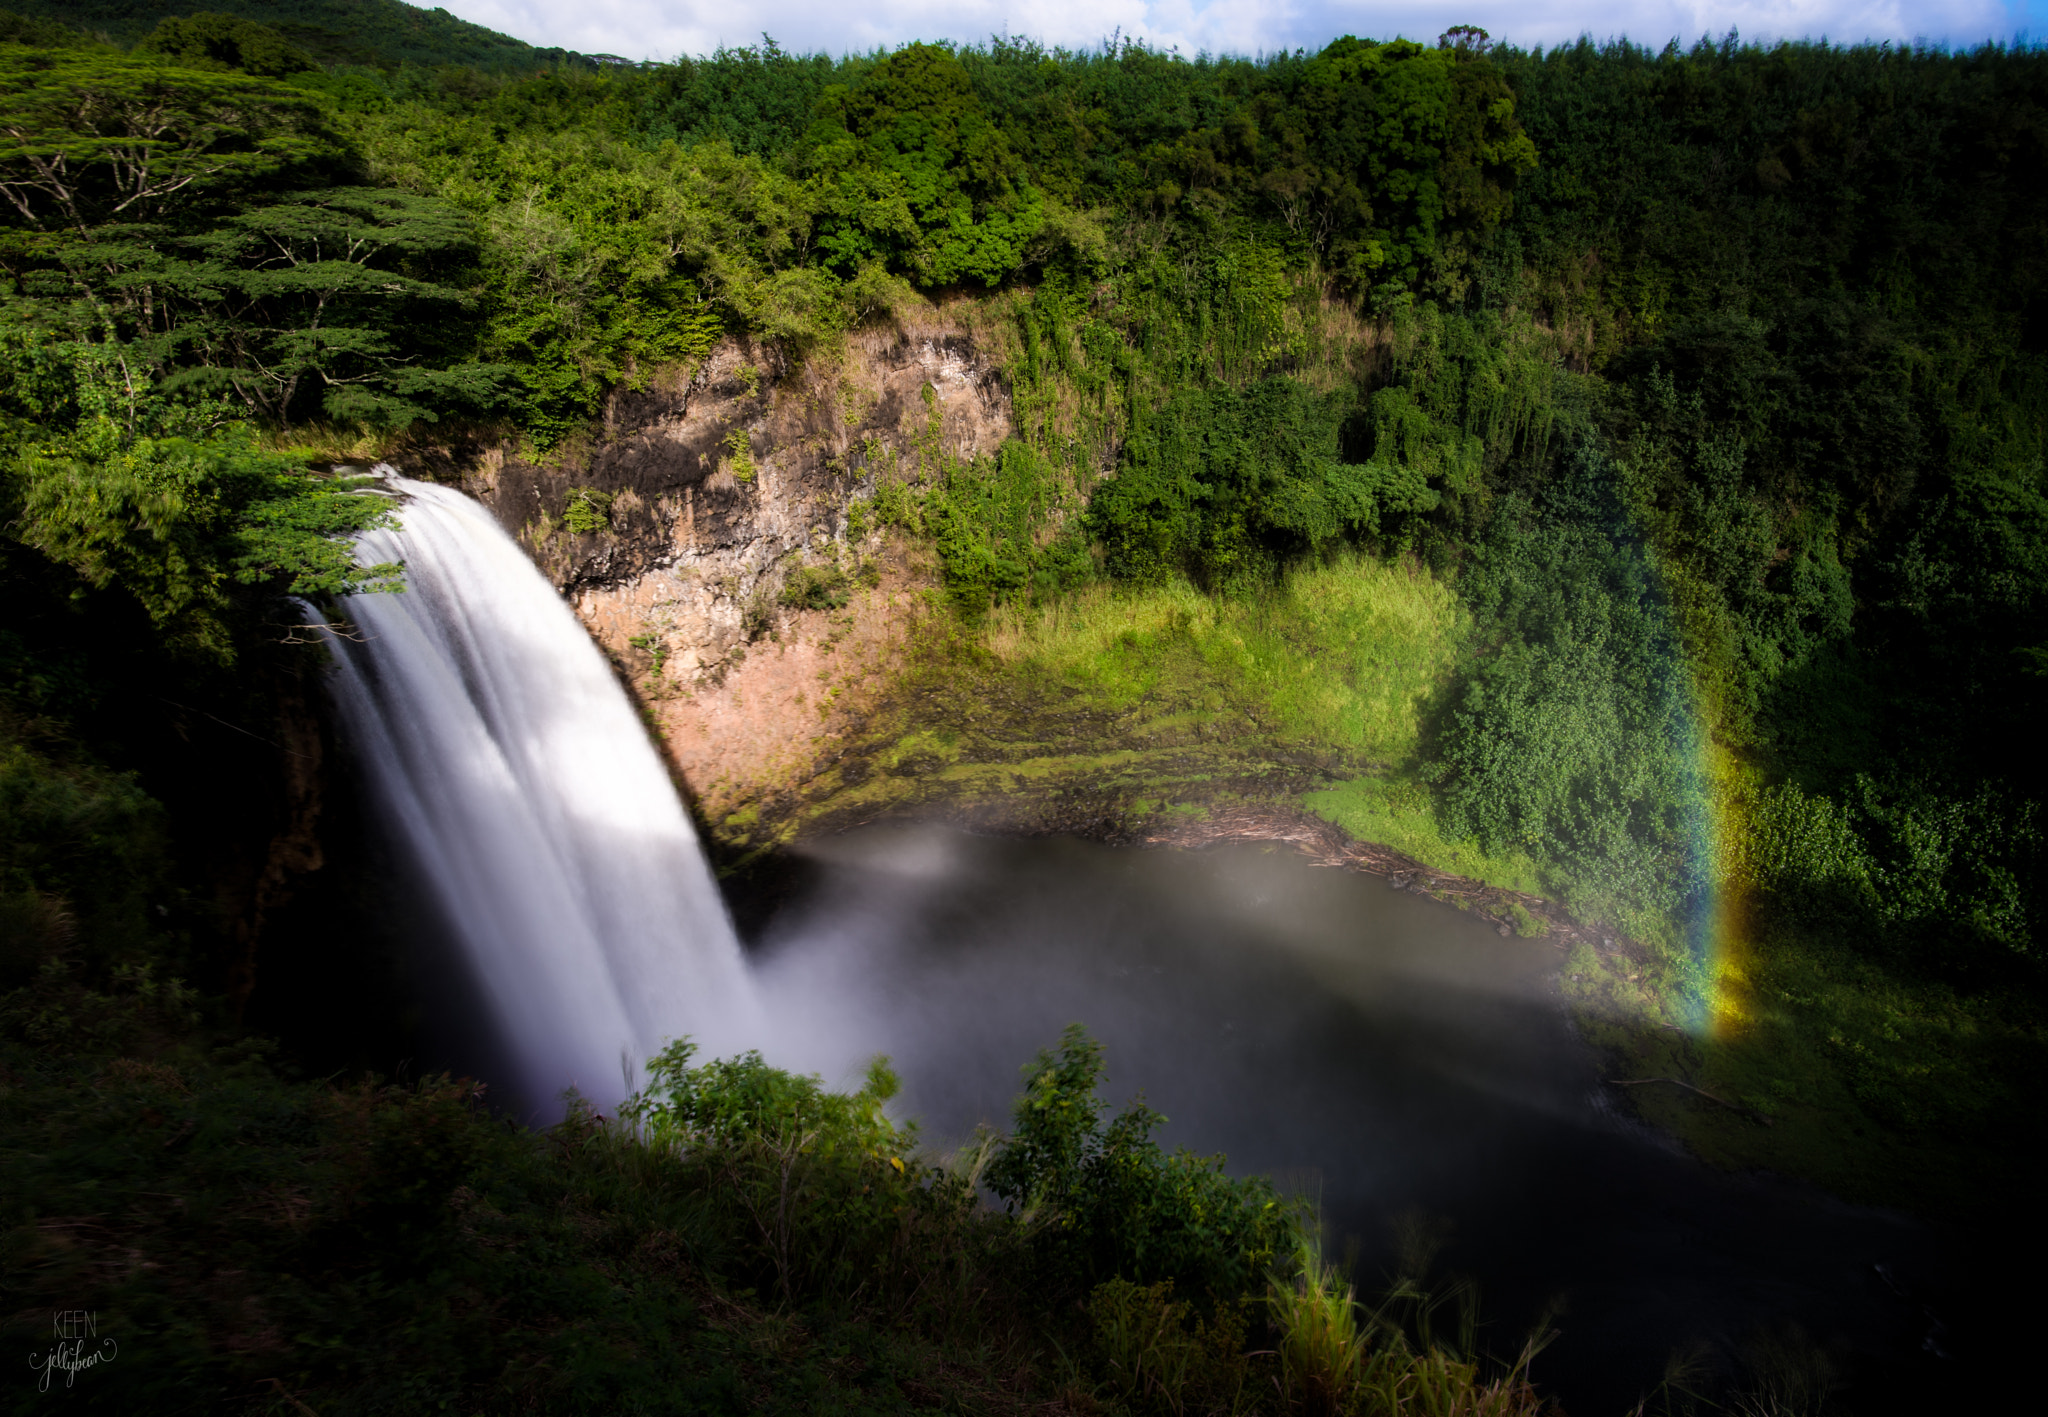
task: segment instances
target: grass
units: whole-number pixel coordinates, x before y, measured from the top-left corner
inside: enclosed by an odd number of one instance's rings
[[[319,422],[300,426],[288,431],[266,430],[258,435],[259,445],[267,450],[291,454],[311,463],[339,463],[368,464],[383,460],[392,441],[389,436],[372,433],[350,426]]]
[[[1238,708],[1269,734],[1385,763],[1411,754],[1419,737],[1423,704],[1455,660],[1469,623],[1450,588],[1421,569],[1348,553],[1327,563],[1297,569],[1270,595],[1242,600],[1212,598],[1185,581],[1129,592],[1095,585],[1050,608],[998,611],[989,622],[986,645],[1000,663],[1015,671],[1039,673],[1079,689],[1112,709],[1162,703]]]
[[[1969,989],[1846,944],[1775,929],[1748,952],[1736,1008],[1722,1012],[1712,1031],[1695,1033],[1663,1027],[1650,981],[1629,979],[1626,964],[1577,948],[1566,962],[1564,987],[1588,1039],[1609,1052],[1614,1077],[1680,1077],[1732,1105],[1722,1106],[1667,1086],[1631,1089],[1644,1118],[1677,1134],[1702,1159],[1730,1169],[1763,1169],[1801,1176],[1848,1200],[1905,1207],[1921,1215],[1966,1221],[2020,1202],[2031,1181],[2010,1164],[2012,1129],[2031,1130],[2040,1110],[2034,1082],[2048,1067],[2048,1018],[2024,992],[1993,987]]]
[[[1392,1417],[1412,1413],[1457,1414],[1461,1417],[1533,1417],[1549,1408],[1527,1376],[1530,1362],[1554,1335],[1542,1327],[1528,1337],[1513,1364],[1482,1363],[1472,1352],[1476,1323],[1474,1290],[1458,1284],[1445,1294],[1431,1294],[1415,1275],[1400,1277],[1373,1308],[1361,1304],[1343,1268],[1326,1262],[1314,1242],[1303,1242],[1291,1278],[1273,1278],[1266,1301],[1278,1342],[1278,1356],[1293,1410],[1328,1417]],[[1439,1303],[1459,1299],[1463,1331],[1456,1342],[1445,1343],[1432,1333],[1431,1315]]]
[[[1320,791],[1302,794],[1302,804],[1358,839],[1390,846],[1437,870],[1474,879],[1496,887],[1535,894],[1544,893],[1536,863],[1524,852],[1488,853],[1478,842],[1447,840],[1441,829],[1428,784],[1397,776],[1361,776]],[[1532,916],[1525,928],[1517,916],[1518,927],[1533,936],[1538,928]]]
[[[864,730],[823,774],[761,810],[746,806],[711,825],[716,843],[737,862],[797,830],[824,829],[913,809],[965,812],[990,825],[1039,830],[1096,830],[1113,819],[1125,830],[1157,817],[1184,817],[1224,803],[1286,802],[1304,788],[1370,771],[1414,753],[1427,703],[1459,654],[1469,625],[1450,588],[1423,570],[1355,554],[1298,569],[1261,597],[1213,599],[1185,581],[1139,591],[1092,585],[1050,606],[1000,608],[978,622],[961,622],[949,610],[926,615],[913,628],[910,662]]]

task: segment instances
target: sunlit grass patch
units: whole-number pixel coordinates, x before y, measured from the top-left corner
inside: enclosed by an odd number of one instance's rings
[[[258,445],[266,450],[289,454],[311,463],[347,463],[368,464],[382,459],[392,441],[391,436],[353,426],[319,421],[287,430],[261,430],[257,436]]]
[[[1543,893],[1536,863],[1524,852],[1488,853],[1478,842],[1446,839],[1439,824],[1432,795],[1426,785],[1394,777],[1359,777],[1323,791],[1304,793],[1301,800],[1305,807],[1339,826],[1358,839],[1390,846],[1437,870],[1478,880],[1493,886],[1531,893]],[[1537,933],[1533,921],[1526,933]]]
[[[1212,598],[1184,580],[1139,591],[1095,586],[1053,606],[997,611],[988,622],[987,645],[1002,665],[1046,674],[1121,708],[1161,701],[1244,715],[1250,726],[1289,739],[1390,763],[1412,752],[1418,739],[1423,701],[1451,667],[1469,623],[1450,588],[1428,573],[1360,554],[1294,570],[1271,594],[1244,600]]]

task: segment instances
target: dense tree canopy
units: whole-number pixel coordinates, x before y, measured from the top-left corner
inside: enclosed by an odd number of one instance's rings
[[[217,12],[204,12],[186,17],[168,16],[136,47],[138,53],[163,55],[182,67],[234,70],[261,77],[278,78],[314,69],[313,60],[269,26]]]

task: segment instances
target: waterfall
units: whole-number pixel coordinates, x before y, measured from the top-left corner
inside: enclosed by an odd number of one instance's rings
[[[633,706],[570,608],[483,506],[457,492],[380,470],[386,487],[403,499],[398,526],[362,534],[357,549],[363,563],[403,562],[405,591],[348,596],[344,609],[357,634],[333,636],[332,693],[386,829],[441,916],[497,1066],[512,1075],[490,1079],[528,1108],[558,1116],[557,1096],[570,1085],[603,1107],[622,1097],[640,1060],[684,1032],[732,1040],[752,1032],[753,996],[735,934],[690,822]]]

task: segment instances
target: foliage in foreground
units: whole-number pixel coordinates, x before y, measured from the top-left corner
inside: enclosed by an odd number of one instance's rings
[[[1011,1135],[986,1135],[958,1158],[932,1158],[883,1110],[895,1082],[878,1060],[857,1092],[837,1093],[749,1056],[695,1063],[686,1040],[650,1064],[650,1085],[607,1120],[579,1101],[552,1130],[531,1132],[492,1119],[475,1083],[292,1082],[260,1041],[209,1041],[191,1029],[190,996],[127,983],[100,993],[55,979],[0,1001],[10,1040],[0,1084],[0,1230],[11,1341],[38,1344],[52,1308],[92,1308],[119,1358],[76,1376],[76,1399],[110,1410],[514,1411],[901,1411],[1366,1412],[1436,1411],[1445,1398],[1477,1411],[1536,1411],[1519,1367],[1501,1378],[1386,1311],[1359,1310],[1302,1248],[1301,1213],[1260,1181],[1224,1178],[1219,1161],[1162,1153],[1142,1103],[1108,1118],[1099,1095],[1101,1049],[1075,1029],[1029,1066]],[[1356,1363],[1333,1401],[1315,1324],[1351,1323]],[[57,998],[98,1021],[100,1043],[28,1015]],[[1013,1198],[1005,1207],[981,1199],[981,1182]],[[1314,1290],[1318,1319],[1305,1319],[1299,1295]]]

